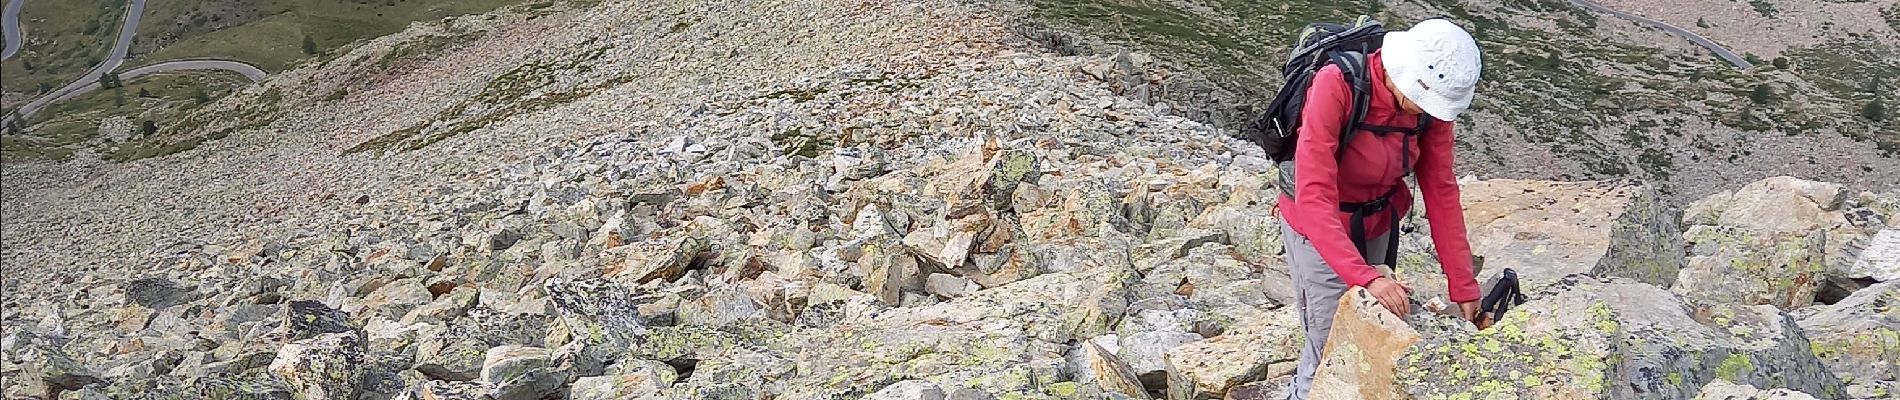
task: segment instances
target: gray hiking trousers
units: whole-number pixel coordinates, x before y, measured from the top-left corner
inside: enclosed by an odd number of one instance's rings
[[[1289,400],[1305,400],[1310,391],[1315,371],[1321,360],[1322,352],[1327,341],[1340,298],[1348,286],[1321,257],[1308,239],[1296,232],[1282,218],[1281,226],[1285,252],[1295,293],[1295,306],[1300,315],[1306,339],[1293,380],[1286,392]],[[1390,231],[1369,239],[1365,258],[1370,265],[1388,264],[1384,259]]]

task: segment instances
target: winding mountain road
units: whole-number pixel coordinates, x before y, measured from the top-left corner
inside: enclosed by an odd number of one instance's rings
[[[1668,33],[1685,39],[1695,44],[1709,49],[1719,57],[1743,70],[1749,70],[1755,67],[1743,57],[1710,39],[1695,33],[1672,25],[1667,23],[1612,9],[1588,0],[1569,0],[1570,3],[1588,10],[1604,13],[1652,27],[1660,29]]]
[[[27,103],[1,119],[0,123],[16,118],[26,118],[53,103],[65,100],[101,88],[99,81],[102,76],[122,66],[142,17],[147,0],[130,0],[123,23],[111,52],[105,60],[74,81]],[[224,70],[239,73],[254,82],[264,79],[268,74],[255,66],[236,61],[195,59],[166,61],[136,68],[118,73],[118,78],[122,81],[156,73],[190,70]],[[12,0],[7,6],[8,14],[5,21],[8,26],[8,56],[17,51],[13,42],[19,40],[13,32],[17,32],[18,9],[25,0]]]
[[[11,0],[5,4],[4,10],[0,10],[0,31],[3,31],[5,38],[4,48],[0,52],[0,60],[10,59],[17,54],[23,44],[23,38],[19,23],[19,16],[24,0]]]
[[[233,61],[219,60],[178,60],[164,62],[131,69],[118,74],[121,80],[128,80],[147,75],[166,72],[196,70],[225,70],[239,73],[253,82],[261,80],[267,76],[265,72],[251,65]],[[66,100],[102,88],[101,84],[95,81],[50,99],[47,104]],[[30,114],[39,110],[35,108],[30,111],[23,111],[23,114]],[[28,110],[25,106],[21,110]]]

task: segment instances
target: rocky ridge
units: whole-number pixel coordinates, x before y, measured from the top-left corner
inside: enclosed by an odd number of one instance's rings
[[[983,7],[951,2],[760,4],[737,10],[692,1],[655,6],[692,12],[693,22],[652,19],[646,5],[607,4],[528,17],[506,14],[444,22],[476,25],[497,44],[539,33],[625,25],[621,41],[552,35],[543,53],[469,64],[486,53],[449,53],[400,80],[362,82],[345,79],[353,63],[393,51],[403,36],[367,44],[339,60],[272,79],[259,93],[299,79],[374,101],[294,103],[275,124],[236,132],[225,144],[109,172],[79,189],[29,179],[7,199],[7,284],[0,366],[7,398],[619,399],[624,398],[1266,398],[1292,369],[1301,341],[1280,252],[1270,168],[1257,149],[1216,129],[1118,93],[1154,65],[1142,55],[1056,56],[1023,42]],[[1478,332],[1431,314],[1387,327],[1418,332],[1384,364],[1459,380],[1401,383],[1395,398],[1514,393],[1599,398],[1666,393],[1672,399],[1797,390],[1820,398],[1879,397],[1895,389],[1892,293],[1892,258],[1862,257],[1890,250],[1900,193],[1849,195],[1823,183],[1777,180],[1711,198],[1686,214],[1730,217],[1680,219],[1638,182],[1471,181],[1466,185],[1475,246],[1488,267],[1537,271],[1534,298],[1497,329]],[[1761,271],[1794,271],[1849,293],[1832,305],[1813,303],[1817,295],[1748,300],[1751,287],[1781,288],[1784,274],[1727,274],[1738,284],[1690,289],[1700,257],[1758,263]],[[175,195],[161,185],[219,179],[233,192],[105,212],[155,218],[96,232],[102,248],[83,252],[52,238],[105,225],[105,217],[62,219],[98,207]],[[1776,246],[1697,245],[1696,227],[1749,232],[1782,223],[1826,225],[1849,246],[1767,236]],[[757,64],[743,52],[788,50],[750,45],[818,35],[814,42],[837,42],[865,32],[855,48],[827,48],[783,63],[807,67],[747,81],[730,78]],[[591,52],[602,67],[553,71],[557,79],[496,103],[489,85],[521,67]],[[221,173],[263,164],[219,158],[279,145],[317,170]],[[691,70],[735,57],[736,72],[706,72],[701,81],[620,82],[624,73]],[[1403,267],[1432,283],[1427,225],[1415,214]],[[524,108],[482,128],[427,141],[442,128],[549,97],[578,96],[572,102]],[[683,55],[642,49],[639,32],[688,34],[707,46]],[[166,207],[186,200],[234,201],[271,214]],[[719,13],[770,15],[795,28],[775,29]],[[173,222],[208,215],[229,218],[240,230]],[[872,23],[852,15],[927,11],[925,15]],[[305,205],[291,187],[342,195]],[[353,118],[307,113],[325,106],[363,112]],[[429,24],[402,34],[414,39],[449,28]],[[1813,204],[1814,213],[1776,213],[1786,204]],[[898,54],[890,60],[860,60],[861,54]],[[385,136],[398,146],[360,147]],[[387,136],[414,125],[421,136]],[[922,45],[896,40],[923,31]],[[1426,292],[1419,307],[1443,307]],[[178,179],[138,182],[146,173]]]

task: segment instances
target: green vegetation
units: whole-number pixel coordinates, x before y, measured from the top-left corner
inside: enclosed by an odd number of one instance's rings
[[[63,160],[79,149],[90,148],[109,155],[120,152],[137,153],[156,153],[142,142],[175,125],[166,121],[176,121],[202,104],[191,97],[196,93],[210,90],[228,92],[249,82],[236,74],[221,72],[195,72],[162,74],[126,81],[124,87],[95,91],[51,106],[20,127],[23,135],[12,135],[0,140],[0,161]],[[100,136],[100,122],[113,118],[125,118],[136,123],[131,136],[117,139]],[[129,87],[143,96],[128,98],[124,95]]]
[[[22,24],[27,31],[26,45],[16,57],[0,64],[0,87],[9,92],[38,93],[42,87],[49,89],[63,85],[89,70],[110,50],[124,7],[124,0],[60,0],[56,1],[30,1],[22,5]],[[15,104],[7,104],[8,109]]]
[[[1749,0],[1749,3],[1755,11],[1768,18],[1775,18],[1778,11],[1773,4],[1766,0]]]
[[[1878,97],[1869,102],[1861,109],[1860,114],[1862,117],[1872,121],[1884,121],[1888,116],[1888,112],[1883,99]]]
[[[1871,98],[1844,105],[1823,94],[1808,94],[1811,100],[1800,104],[1773,101],[1778,72],[1744,73],[1712,56],[1700,59],[1684,58],[1670,51],[1603,39],[1594,32],[1600,17],[1569,5],[1561,0],[1509,0],[1485,12],[1453,0],[1425,0],[1426,7],[1479,34],[1486,75],[1472,109],[1495,115],[1525,134],[1510,138],[1460,135],[1460,148],[1477,149],[1476,160],[1500,159],[1488,149],[1499,148],[1498,140],[1516,140],[1543,147],[1583,169],[1581,176],[1559,176],[1577,179],[1620,177],[1639,171],[1655,175],[1675,167],[1670,143],[1695,144],[1693,135],[1681,135],[1683,120],[1642,127],[1617,138],[1600,137],[1601,128],[1634,125],[1632,110],[1681,110],[1683,104],[1703,104],[1710,111],[1701,117],[1739,129],[1794,133],[1826,130],[1867,131],[1866,127],[1843,125],[1858,120],[1853,113]],[[1123,48],[1142,51],[1204,75],[1239,103],[1263,101],[1281,84],[1277,69],[1284,50],[1300,27],[1314,21],[1347,21],[1360,14],[1371,15],[1401,30],[1415,21],[1387,12],[1378,2],[1298,0],[1267,3],[1244,0],[1034,0],[1036,21],[1073,37],[1027,29],[1025,36],[1065,53],[1113,52]],[[1763,66],[1774,65],[1807,79],[1834,74],[1823,80],[1850,79],[1856,87],[1869,76],[1893,73],[1891,50],[1864,47],[1843,53],[1834,47],[1792,52],[1774,63],[1749,54],[1748,59]],[[1710,153],[1682,155],[1684,161],[1746,156],[1703,139],[1697,148]],[[1556,29],[1521,26],[1509,22],[1523,17],[1552,22]],[[1852,63],[1862,57],[1878,58],[1879,62]],[[1759,107],[1757,103],[1775,103],[1776,107]],[[1757,86],[1767,92],[1755,97]]]
[[[1794,63],[1803,67],[1792,71],[1818,88],[1827,96],[1821,103],[1844,111],[1827,115],[1839,121],[1858,123],[1841,127],[1841,133],[1858,140],[1871,142],[1889,156],[1900,155],[1900,126],[1884,119],[1870,121],[1867,117],[1869,108],[1887,108],[1885,96],[1890,96],[1893,87],[1889,82],[1900,81],[1900,59],[1894,56],[1896,48],[1872,38],[1839,39],[1816,46],[1791,49],[1783,53]],[[1870,106],[1877,100],[1883,103],[1879,106]],[[1890,114],[1891,110],[1878,110],[1885,114]],[[1866,122],[1890,122],[1867,125]]]
[[[1703,18],[1699,17],[1696,22],[1696,27],[1706,29],[1713,27]]]
[[[196,1],[153,2],[148,7],[150,15],[140,29],[141,37],[160,38],[161,47],[139,58],[146,62],[182,58],[212,57],[244,60],[272,72],[285,70],[311,55],[321,55],[359,40],[379,37],[400,31],[413,21],[429,21],[451,16],[486,12],[522,0],[413,0],[362,2],[351,0],[206,0]]]
[[[1772,89],[1766,83],[1755,85],[1749,95],[1750,100],[1756,104],[1769,104],[1774,98],[1774,94]]]
[[[447,35],[431,35],[397,44],[392,49],[377,60],[375,68],[386,69],[400,67],[409,63],[429,59],[445,50],[473,40],[482,34],[475,32]]]
[[[565,70],[583,74],[593,70],[594,62],[605,55],[608,47],[600,46],[570,59],[549,63],[531,63],[514,68],[489,81],[480,93],[440,112],[429,121],[376,137],[345,150],[344,154],[367,152],[377,153],[415,150],[460,134],[470,132],[518,115],[539,111],[587,97],[596,91],[632,81],[632,77],[621,76],[588,86],[561,86],[555,79]]]
[[[1881,12],[1889,27],[1896,31],[1900,31],[1900,4],[1883,9]]]

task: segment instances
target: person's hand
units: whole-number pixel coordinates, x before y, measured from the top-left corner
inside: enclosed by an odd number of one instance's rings
[[[1492,322],[1480,314],[1480,303],[1477,301],[1470,301],[1466,302],[1458,303],[1463,318],[1471,322],[1481,330],[1488,328]]]
[[[1366,288],[1375,299],[1393,313],[1401,318],[1406,317],[1410,311],[1409,296],[1409,288],[1402,283],[1390,278],[1380,277],[1370,282]]]

